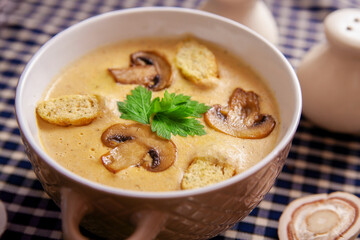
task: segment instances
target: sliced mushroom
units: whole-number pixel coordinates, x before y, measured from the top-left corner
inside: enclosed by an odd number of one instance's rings
[[[257,94],[251,91],[247,92],[240,88],[236,88],[229,99],[228,106],[214,105],[204,116],[205,120],[208,125],[216,130],[236,137],[250,139],[254,139],[263,138],[269,135],[275,127],[276,123],[274,119],[271,115],[264,115],[260,113],[259,98]]]
[[[158,91],[166,88],[170,86],[172,82],[171,75],[171,66],[166,58],[154,51],[140,51],[134,53],[130,55],[130,67],[121,69],[115,68],[108,68],[109,71],[117,82],[125,84],[136,84],[143,85],[150,89],[154,91]]]
[[[104,145],[113,149],[101,157],[103,165],[111,172],[115,173],[125,168],[136,165],[142,166],[149,171],[156,172],[165,170],[171,166],[175,161],[177,152],[175,144],[170,140],[162,139],[152,132],[150,127],[148,125],[138,124],[124,125],[126,124],[115,124],[105,130],[101,137],[101,139]]]
[[[359,208],[360,204],[360,199],[354,195],[344,192],[334,192],[330,194],[316,194],[300,198],[290,203],[282,214],[279,221],[278,235],[280,240],[284,240],[297,239],[301,240],[310,239],[324,240],[347,239],[347,240],[356,238],[360,232],[360,212]]]

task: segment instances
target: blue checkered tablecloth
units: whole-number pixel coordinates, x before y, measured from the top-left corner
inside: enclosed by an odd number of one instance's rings
[[[44,192],[40,183],[35,177],[30,163],[25,155],[14,113],[14,100],[17,81],[26,64],[35,52],[49,39],[60,31],[88,17],[117,9],[145,6],[173,6],[191,8],[197,8],[203,0],[36,0],[0,0],[0,199],[5,205],[8,216],[8,222],[6,230],[0,240],[28,239],[62,239],[60,210]],[[286,205],[296,198],[309,194],[331,192],[339,190],[353,193],[360,197],[360,136],[331,133],[315,126],[303,116],[297,132],[286,164],[275,185],[256,209],[247,217],[232,228],[212,239],[277,239],[278,220]],[[276,19],[280,33],[279,47],[295,69],[304,55],[312,46],[324,39],[322,24],[324,17],[331,12],[340,8],[360,8],[360,0],[265,0]],[[92,236],[84,230],[85,235]]]

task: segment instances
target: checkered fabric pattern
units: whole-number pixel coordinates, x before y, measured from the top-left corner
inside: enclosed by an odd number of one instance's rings
[[[48,40],[58,32],[88,17],[117,9],[145,6],[169,6],[197,8],[202,0],[45,0],[0,0],[0,200],[4,202],[8,216],[8,222],[6,230],[2,236],[1,240],[28,239],[62,239],[60,210],[44,192],[41,185],[34,175],[31,165],[25,155],[14,113],[14,98],[17,81],[26,64],[34,53]],[[297,132],[286,164],[275,185],[258,207],[247,217],[232,228],[212,239],[220,240],[241,239],[277,239],[278,220],[286,205],[294,199],[308,194],[332,192],[339,190],[353,193],[360,197],[360,136],[354,135],[336,134],[320,129],[303,117]],[[360,0],[265,0],[275,17],[280,31],[280,39],[279,48],[291,63],[296,68],[304,55],[311,47],[324,39],[322,24],[324,17],[332,11],[342,8],[360,8]],[[84,230],[85,235],[99,239]]]

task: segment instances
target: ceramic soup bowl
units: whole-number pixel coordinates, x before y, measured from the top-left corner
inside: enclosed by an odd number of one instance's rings
[[[206,239],[212,237],[229,228],[249,214],[259,203],[270,189],[281,170],[289,151],[291,143],[299,122],[301,111],[301,91],[296,75],[291,66],[279,51],[258,34],[231,20],[212,14],[197,10],[174,8],[154,8],[129,9],[111,12],[85,20],[58,34],[46,43],[33,57],[26,67],[18,83],[16,94],[16,115],[28,157],[39,180],[48,194],[61,207],[64,238],[73,240],[84,239],[79,230],[80,224],[89,230],[108,239],[154,239]],[[104,186],[80,177],[61,166],[45,152],[39,140],[35,109],[37,103],[55,75],[64,67],[88,52],[101,46],[127,39],[146,37],[177,36],[175,35],[191,34],[198,38],[213,42],[245,60],[258,73],[265,78],[268,85],[274,93],[279,105],[281,128],[276,146],[266,157],[248,170],[225,181],[201,189],[167,192],[136,192]]]

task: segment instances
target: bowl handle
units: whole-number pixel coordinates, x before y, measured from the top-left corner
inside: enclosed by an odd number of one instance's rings
[[[63,188],[61,191],[61,203],[62,223],[62,227],[64,240],[89,240],[85,237],[81,234],[79,227],[81,221],[84,216],[92,211],[92,209],[86,200],[80,194],[75,191],[68,188]],[[137,212],[133,215],[131,221],[137,226],[133,234],[126,239],[128,240],[150,240],[155,239],[157,235],[161,230],[165,223],[167,218],[167,214],[154,210],[145,210]]]
[[[62,223],[62,227],[64,240],[89,240],[85,237],[80,233],[79,225],[84,215],[92,211],[92,209],[82,196],[73,190],[64,187],[61,191],[61,205]]]
[[[132,220],[135,223],[136,227],[135,232],[126,240],[150,240],[155,239],[158,234],[162,229],[166,222],[167,218],[167,214],[154,210],[145,210],[138,212],[133,215]]]

